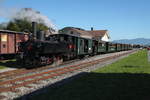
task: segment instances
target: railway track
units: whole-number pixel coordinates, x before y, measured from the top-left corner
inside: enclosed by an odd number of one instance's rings
[[[40,68],[29,69],[21,68],[23,69],[18,69],[10,71],[0,73],[0,82],[1,82],[7,79],[7,80],[12,79],[15,77],[19,76],[20,77],[26,74],[31,73],[37,72],[43,70],[53,69],[54,68],[59,66],[55,65],[46,65],[48,66],[38,67]],[[64,62],[58,65],[62,65],[60,66],[67,64],[72,63],[80,60],[78,58],[77,60],[73,60]]]
[[[107,61],[113,59],[130,54],[131,53],[136,52],[132,50],[133,51],[124,52],[126,53],[121,53],[116,55],[110,56],[107,57],[94,60],[80,63],[79,64],[67,65],[64,67],[58,67],[53,69],[49,69],[49,66],[35,69],[29,70],[24,69],[20,70],[19,71],[21,72],[17,72],[17,70],[15,70],[11,73],[17,73],[15,74],[13,74],[13,78],[16,75],[16,76],[20,74],[21,73],[25,74],[30,73],[32,73],[34,74],[30,74],[26,76],[22,76],[17,78],[7,80],[2,80],[0,83],[0,93],[4,93],[11,92],[13,93],[20,92],[20,89],[18,88],[25,87],[29,89],[33,87],[29,85],[32,84],[38,84],[42,81],[49,81],[49,80],[65,74],[70,73],[75,71],[80,70],[87,67],[92,66],[99,63]],[[0,99],[7,98],[3,95],[0,95]],[[38,71],[38,73],[34,73],[35,71]],[[6,75],[7,77],[12,74],[8,74],[8,76]],[[43,71],[40,70],[45,70]],[[4,78],[6,79],[6,77]],[[7,72],[6,73],[7,75]]]

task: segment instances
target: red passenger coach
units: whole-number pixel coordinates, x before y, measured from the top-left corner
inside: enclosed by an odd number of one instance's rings
[[[11,58],[15,56],[17,54],[18,50],[18,43],[24,41],[28,40],[28,34],[22,32],[18,32],[5,30],[0,30],[0,59],[5,58],[3,59],[7,58]]]

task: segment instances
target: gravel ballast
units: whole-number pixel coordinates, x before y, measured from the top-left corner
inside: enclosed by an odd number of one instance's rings
[[[28,86],[24,87],[17,88],[18,92],[7,92],[0,94],[1,95],[6,96],[4,97],[8,97],[2,100],[8,100],[16,98],[21,97],[20,99],[26,100],[29,97],[33,95],[39,94],[40,93],[44,91],[44,92],[47,91],[48,87],[60,85],[62,85],[67,82],[68,82],[73,79],[79,76],[80,76],[85,73],[90,72],[98,68],[104,67],[104,66],[112,63],[130,55],[131,54],[128,54],[126,55],[112,59],[104,62],[100,62],[99,64],[95,64],[91,66],[77,70],[70,72],[67,73],[60,76],[54,77],[50,79],[39,81],[34,84],[29,84]],[[128,52],[129,51],[124,51],[122,52],[112,53],[101,55],[96,56],[88,58],[86,58],[83,60],[77,61],[79,62],[74,62],[70,64],[59,66],[61,67],[70,66],[68,65],[83,63],[89,61],[91,61],[103,58],[110,56],[117,55],[115,54],[120,54]]]

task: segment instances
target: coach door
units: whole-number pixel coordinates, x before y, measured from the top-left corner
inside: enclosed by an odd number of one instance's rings
[[[11,53],[15,53],[15,35],[13,34],[8,34],[8,41],[7,39],[8,43],[7,46],[8,44],[8,50],[7,48],[8,52],[8,53],[13,54]]]
[[[0,39],[1,43],[0,46],[1,50],[1,54],[6,54],[7,52],[7,34],[1,34],[1,41]]]

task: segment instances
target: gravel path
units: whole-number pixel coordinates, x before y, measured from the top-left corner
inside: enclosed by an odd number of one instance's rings
[[[18,69],[16,68],[3,68],[5,69],[0,69],[0,73],[9,71]]]

